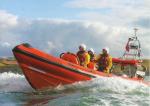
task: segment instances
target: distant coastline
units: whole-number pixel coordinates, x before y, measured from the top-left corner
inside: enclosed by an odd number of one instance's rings
[[[11,72],[18,73],[22,74],[22,72],[18,65],[18,64],[14,57],[10,57],[6,58],[7,57],[3,58],[0,58],[0,73],[5,72]]]
[[[14,57],[4,57],[0,58],[0,67],[6,67],[12,65],[17,65],[17,62]]]

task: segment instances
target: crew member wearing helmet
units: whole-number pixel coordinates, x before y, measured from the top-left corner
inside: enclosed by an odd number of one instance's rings
[[[109,48],[105,47],[107,48],[105,48],[102,50],[102,54],[99,54],[98,58],[96,60],[98,64],[98,70],[109,74],[110,72],[110,70],[112,66],[112,58],[109,54]]]
[[[90,55],[90,63],[88,64],[88,68],[95,70],[97,70],[96,65],[96,61],[95,63],[96,59],[96,56],[94,51],[93,48],[91,48],[88,50],[88,54]]]
[[[86,45],[85,44],[81,44],[80,46],[79,44],[79,51],[77,53],[78,59],[79,57],[80,65],[86,67],[87,67],[88,63],[89,65],[90,59],[90,55],[89,55],[87,51],[86,53]]]
[[[88,53],[90,56],[90,61],[92,61],[92,63],[95,59],[95,53],[93,49],[94,48],[90,48],[88,51]]]

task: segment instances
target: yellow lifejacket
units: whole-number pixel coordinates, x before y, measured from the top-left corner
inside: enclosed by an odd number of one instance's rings
[[[106,55],[100,54],[97,60],[98,66],[103,68],[105,70],[101,70],[107,73],[109,73],[110,68],[111,70],[112,64],[112,57],[110,55]]]
[[[87,66],[90,61],[90,55],[85,51],[79,51],[77,54],[77,55],[79,59],[81,67],[82,66],[87,67]]]

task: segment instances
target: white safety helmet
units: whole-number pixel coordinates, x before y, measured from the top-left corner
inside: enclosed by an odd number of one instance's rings
[[[109,52],[109,48],[108,47],[104,47],[106,48],[102,48],[107,51],[108,54]]]
[[[94,55],[95,52],[93,48],[90,48],[89,51],[91,51]]]
[[[79,46],[79,50],[81,48],[84,50],[86,50],[86,45],[84,44],[80,44]]]

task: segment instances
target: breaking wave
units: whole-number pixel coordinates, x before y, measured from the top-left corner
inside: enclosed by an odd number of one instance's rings
[[[94,79],[90,81],[78,82],[70,85],[64,86],[59,86],[56,88],[54,89],[59,90],[72,89],[76,90],[77,89],[79,90],[86,89],[93,92],[97,91],[101,92],[100,91],[106,92],[123,93],[128,93],[137,92],[147,94],[149,93],[150,88],[149,86],[144,84],[140,82],[133,81],[127,80],[121,78],[111,77],[112,78],[108,77],[100,77],[95,79]]]
[[[33,90],[25,78],[24,75],[17,74],[10,72],[3,72],[5,73],[0,73],[0,95],[3,97],[0,99],[5,98],[10,98],[8,99],[4,99],[2,100],[6,102],[5,103],[9,102],[12,104],[17,104],[15,103],[22,101],[20,100],[24,100],[23,103],[33,105],[37,105],[41,104],[44,106],[49,106],[47,105],[54,106],[77,106],[81,105],[88,106],[117,106],[115,105],[122,106],[127,106],[125,105],[134,106],[144,106],[149,104],[149,95],[150,87],[141,83],[120,78],[112,77],[111,78],[105,77],[100,77],[89,81],[79,82],[64,86],[60,85],[53,89],[51,89],[44,91],[37,91]],[[15,99],[16,100],[12,102],[12,94]],[[17,98],[19,97],[20,99]]]
[[[127,80],[121,78],[111,77],[112,78],[106,77],[100,77],[95,79],[94,79],[90,81],[79,82],[72,84],[64,86],[61,86],[61,85],[55,88],[55,90],[75,89],[79,89],[78,90],[87,88],[87,90],[94,91],[107,91],[121,93],[134,92],[149,93],[149,88],[148,86],[143,84],[143,83]],[[30,90],[31,92],[32,88],[31,87],[25,78],[24,75],[17,74],[10,72],[5,72],[0,74],[0,91],[3,92],[20,91],[25,91]]]
[[[32,89],[28,83],[23,75],[17,74],[10,72],[3,72],[5,73],[0,73],[0,92],[18,92],[22,91],[31,90]]]

